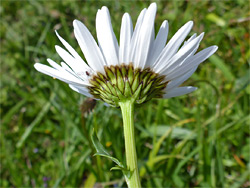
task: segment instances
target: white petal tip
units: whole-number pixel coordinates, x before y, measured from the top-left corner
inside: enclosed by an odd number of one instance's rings
[[[194,23],[193,21],[189,21],[184,25],[188,28],[191,29],[193,27]]]
[[[218,46],[214,45],[214,46],[207,47],[210,48],[210,55],[209,56],[213,55],[218,49]]]
[[[55,44],[55,48],[57,51],[59,47],[60,49],[60,46],[56,45]]]
[[[197,38],[198,41],[200,42],[203,38],[205,33],[203,31]]]
[[[162,25],[166,26],[168,24],[168,20],[164,20]]]
[[[44,65],[40,63],[36,63],[35,62],[34,67],[37,71],[41,72],[42,66],[44,66]]]
[[[73,22],[73,26],[74,28],[78,26],[78,24],[82,24],[81,23],[79,20],[75,19]]]
[[[214,45],[213,48],[214,46],[214,51],[215,53],[218,49],[218,46]]]
[[[192,92],[198,89],[197,87],[188,86],[187,89],[191,91],[189,92]]]
[[[199,88],[191,86],[187,86],[185,87],[177,87],[180,88],[185,88],[186,92],[184,93],[186,94],[190,93],[198,89]]]
[[[34,68],[38,69],[37,68],[38,64],[41,64],[39,63],[35,63],[34,66]]]
[[[157,8],[157,4],[154,2],[155,3],[151,3],[149,7],[150,9],[151,7],[155,9]]]
[[[105,6],[102,6],[101,10],[107,10],[109,9]]]
[[[168,98],[177,97],[183,95],[188,94],[196,90],[197,89],[196,87],[188,86],[186,87],[180,87],[174,88],[169,91],[165,94],[163,96],[164,98]]]
[[[129,16],[129,14],[127,12],[123,14],[123,19],[130,17]]]
[[[205,33],[206,32],[203,32],[199,35],[202,37],[203,39],[203,37]]]
[[[60,55],[61,50],[62,52],[62,47],[61,47],[57,45],[55,45],[56,52]]]

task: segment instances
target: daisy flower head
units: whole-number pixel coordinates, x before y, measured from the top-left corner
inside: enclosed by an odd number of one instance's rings
[[[119,106],[119,102],[131,99],[137,104],[141,104],[153,98],[169,98],[190,93],[197,88],[189,86],[185,87],[178,87],[194,73],[199,64],[216,52],[218,46],[212,46],[197,52],[199,45],[204,35],[204,32],[197,36],[194,34],[184,42],[193,25],[192,21],[188,22],[179,29],[167,43],[169,27],[166,20],[162,23],[156,36],[154,25],[157,8],[156,3],[152,3],[148,8],[144,8],[139,15],[134,28],[130,15],[127,13],[123,14],[121,26],[119,44],[112,27],[110,15],[108,8],[104,6],[97,11],[96,20],[96,24],[97,42],[83,23],[77,20],[73,21],[74,33],[76,38],[85,58],[86,63],[75,50],[56,32],[56,34],[66,50],[59,46],[55,46],[57,52],[64,62],[59,65],[52,60],[48,59],[49,66],[37,63],[34,66],[38,71],[63,81],[67,83],[74,90],[88,97],[100,99],[113,106]]]

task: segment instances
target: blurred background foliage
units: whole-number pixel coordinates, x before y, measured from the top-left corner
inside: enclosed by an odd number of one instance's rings
[[[56,44],[62,46],[54,33],[55,29],[82,55],[73,34],[72,20],[77,19],[83,21],[95,37],[95,16],[98,8],[105,5],[109,8],[115,33],[119,41],[119,35],[121,19],[124,12],[130,12],[134,25],[140,11],[149,5],[151,1],[97,1],[2,1],[0,6],[1,22],[0,32],[1,40],[1,87],[0,111],[1,115],[1,134],[0,138],[1,148],[0,154],[1,162],[0,168],[1,174],[0,187],[119,187],[126,186],[121,172],[109,170],[115,163],[105,158],[93,157],[94,151],[89,135],[94,126],[98,132],[98,136],[101,142],[113,156],[124,161],[124,146],[121,114],[119,109],[106,107],[102,102],[98,101],[92,112],[86,113],[87,103],[86,98],[71,90],[68,85],[37,72],[33,67],[35,62],[46,63],[46,57],[53,58],[57,63],[61,61],[54,48]],[[249,63],[250,52],[249,47],[249,33],[250,9],[248,0],[216,1],[188,0],[184,1],[157,1],[158,9],[156,20],[156,31],[165,19],[169,20],[170,30],[169,39],[184,23],[193,19],[195,24],[190,34],[205,32],[205,36],[201,44],[200,49],[213,45],[219,45],[219,51],[205,62],[201,64],[196,72],[185,84],[197,86],[198,90],[188,95],[167,100],[154,100],[137,109],[135,114],[136,140],[142,186],[148,187],[249,187],[250,152],[249,113],[250,76]],[[88,104],[94,106],[93,101],[88,100]]]

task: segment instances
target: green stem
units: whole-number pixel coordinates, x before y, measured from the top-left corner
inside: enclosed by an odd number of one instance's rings
[[[129,170],[133,172],[131,176],[130,177],[126,177],[126,181],[128,185],[129,188],[141,188],[137,163],[137,158],[135,141],[134,130],[134,102],[131,100],[126,100],[128,101],[120,102],[119,104],[121,108],[122,113],[124,130],[125,144],[126,159],[127,167]]]

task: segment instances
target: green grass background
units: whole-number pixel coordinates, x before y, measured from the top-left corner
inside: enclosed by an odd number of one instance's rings
[[[98,8],[104,5],[109,8],[115,33],[118,38],[120,29],[121,18],[124,12],[130,12],[134,25],[140,11],[149,5],[151,1],[100,1],[96,2],[84,1],[2,1],[0,6],[1,22],[0,32],[1,36],[1,67],[0,71],[1,79],[1,133],[0,140],[1,146],[0,187],[121,187],[126,185],[120,171],[109,171],[115,164],[106,158],[92,157],[95,152],[90,141],[90,133],[94,127],[98,132],[98,136],[101,142],[112,155],[122,161],[125,160],[123,133],[121,114],[119,109],[106,107],[102,102],[98,101],[92,113],[86,115],[80,110],[84,105],[85,97],[71,90],[66,84],[37,72],[33,66],[35,62],[46,63],[46,57],[61,61],[54,48],[56,44],[62,45],[54,33],[55,29],[83,56],[73,34],[72,20],[77,19],[83,21],[95,37],[95,16]],[[217,45],[220,49],[215,54],[199,67],[195,74],[184,84],[200,88],[191,94],[167,100],[152,100],[135,111],[136,141],[141,179],[143,187],[249,187],[250,163],[249,112],[250,77],[249,62],[250,53],[249,46],[249,1],[245,0],[223,1],[190,0],[188,1],[157,1],[158,9],[156,20],[156,32],[164,19],[169,21],[170,30],[168,39],[184,24],[190,20],[194,20],[194,26],[190,34],[205,32],[205,37],[201,43],[200,50],[212,45]]]

